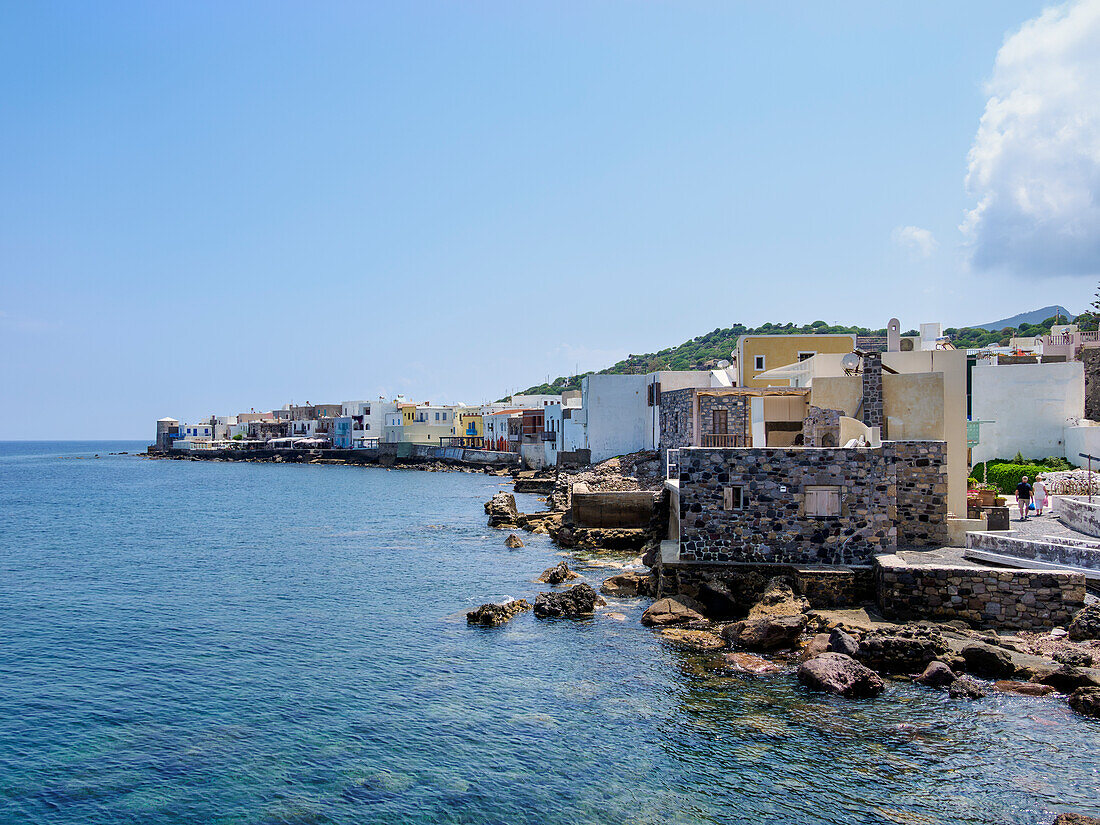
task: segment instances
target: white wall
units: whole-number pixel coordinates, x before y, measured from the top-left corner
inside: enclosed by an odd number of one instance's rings
[[[1082,362],[974,366],[972,373],[972,419],[991,420],[996,423],[980,425],[980,443],[973,451],[974,463],[994,458],[1012,458],[1018,451],[1026,458],[1041,458],[1049,456],[1066,456],[1065,433],[1067,421],[1084,418],[1084,371]]]
[[[1082,453],[1100,457],[1100,425],[1095,425],[1095,422],[1088,422],[1085,426],[1067,426],[1064,431],[1065,451],[1065,456],[1072,464],[1083,467],[1088,465],[1088,460],[1080,457]],[[1095,460],[1092,464],[1096,469],[1098,464]]]
[[[645,449],[647,442],[647,430],[646,375],[598,375],[586,376],[582,382],[582,405],[586,413],[586,448],[590,450],[592,463]]]
[[[646,387],[660,382],[662,393],[687,388],[704,388],[712,385],[712,370],[675,371],[666,370],[652,373],[645,376]],[[643,404],[646,410],[645,441],[639,449],[658,450],[660,441],[660,405],[648,406],[649,389],[644,388]]]

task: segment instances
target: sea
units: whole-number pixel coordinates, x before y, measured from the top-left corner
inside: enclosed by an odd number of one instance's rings
[[[497,476],[341,466],[148,460],[136,456],[146,442],[0,443],[0,822],[56,825],[206,823],[518,823],[611,825],[697,823],[1049,823],[1060,810],[1100,815],[1100,724],[1072,714],[1063,700],[995,694],[973,703],[897,680],[877,699],[851,701],[808,692],[790,671],[766,678],[716,670],[712,655],[682,652],[638,623],[647,600],[614,600],[589,620],[537,620],[529,611],[499,629],[466,626],[465,612],[485,602],[536,595],[535,576],[564,557],[596,587],[623,558],[565,554],[544,536],[524,534],[525,548],[508,550],[502,532],[487,528],[482,504],[507,485]],[[543,508],[536,496],[517,495],[520,510]]]

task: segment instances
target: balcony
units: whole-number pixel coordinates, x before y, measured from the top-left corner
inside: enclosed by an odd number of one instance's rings
[[[557,432],[553,431],[543,431],[541,434],[541,440],[544,442],[556,442],[557,438]]]
[[[735,448],[744,446],[744,437],[732,434],[703,434],[701,438],[702,442],[701,446],[705,448]]]

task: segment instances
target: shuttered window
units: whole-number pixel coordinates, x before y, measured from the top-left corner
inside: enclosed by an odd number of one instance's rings
[[[806,517],[840,517],[839,487],[808,487],[805,492],[805,505],[804,509]]]
[[[723,487],[723,502],[725,510],[739,510],[744,508],[745,502],[744,488],[740,486]]]

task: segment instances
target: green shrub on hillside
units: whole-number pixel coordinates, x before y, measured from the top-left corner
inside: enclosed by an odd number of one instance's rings
[[[1027,476],[1032,484],[1038,474],[1048,471],[1050,469],[1040,464],[1026,463],[1021,464],[1015,463],[998,463],[988,465],[988,482],[1002,493],[1008,495],[1012,495],[1023,476]]]

